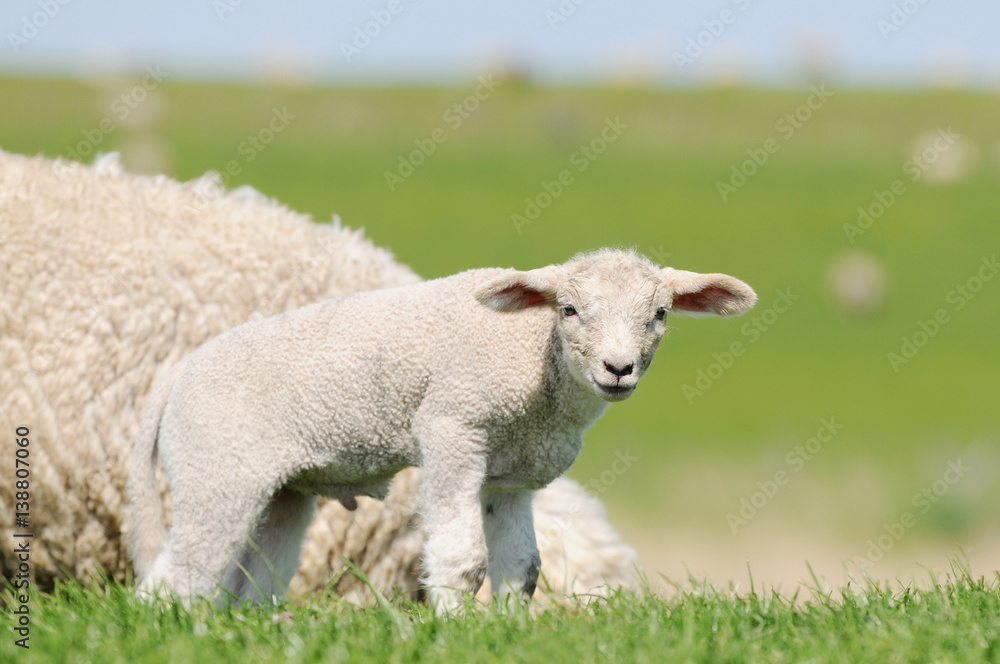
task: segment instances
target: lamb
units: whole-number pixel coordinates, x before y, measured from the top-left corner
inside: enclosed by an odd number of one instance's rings
[[[256,603],[283,592],[298,565],[300,542],[313,513],[317,494],[335,498],[348,510],[357,509],[357,495],[385,498],[391,478],[404,467],[420,466],[425,474],[420,506],[425,533],[423,582],[438,613],[460,611],[466,593],[477,593],[487,574],[500,605],[532,597],[541,565],[530,508],[534,494],[567,470],[581,450],[583,434],[612,403],[629,397],[648,368],[666,327],[667,312],[724,315],[742,313],[757,301],[752,288],[731,276],[661,268],[632,251],[602,250],[532,271],[478,269],[423,283],[344,296],[239,326],[202,346],[157,383],[144,410],[127,487],[136,527],[130,546],[144,593],[170,589],[185,599],[214,596],[221,589]],[[171,482],[174,510],[169,539],[162,523],[154,469],[158,453]]]
[[[226,193],[211,175],[185,185],[162,176],[142,177],[123,172],[114,154],[101,156],[92,166],[0,152],[0,432],[0,456],[13,459],[15,428],[30,428],[32,567],[36,587],[50,590],[56,580],[70,577],[89,585],[103,576],[124,581],[129,571],[125,486],[140,414],[154,381],[205,341],[243,322],[350,292],[417,283],[421,278],[356,232],[338,224],[318,224],[246,188]],[[290,586],[297,596],[329,586],[353,601],[367,601],[367,587],[344,574],[340,555],[356,563],[378,589],[418,594],[421,540],[415,504],[422,473],[414,467],[397,474],[385,503],[362,498],[352,514],[337,502],[320,499],[302,551],[303,562]],[[539,528],[554,524],[542,553],[554,593],[588,593],[598,586],[635,584],[636,555],[607,522],[601,503],[563,477],[538,494],[534,509]],[[14,482],[0,482],[0,568],[8,580],[17,571]],[[168,484],[160,472],[159,487],[168,520],[171,512]]]

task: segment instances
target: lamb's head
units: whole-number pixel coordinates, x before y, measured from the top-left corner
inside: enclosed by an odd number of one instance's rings
[[[495,309],[512,311],[539,306],[549,306],[556,310],[556,330],[569,371],[578,382],[609,402],[623,400],[633,393],[639,379],[649,367],[660,340],[667,330],[667,315],[672,314],[729,316],[744,312],[754,305],[757,296],[749,286],[736,278],[722,274],[702,274],[658,266],[636,252],[604,249],[596,252],[578,255],[566,263],[524,272],[510,271],[484,285],[477,294],[480,301]]]

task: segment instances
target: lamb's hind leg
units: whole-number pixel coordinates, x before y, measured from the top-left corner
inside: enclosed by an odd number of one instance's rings
[[[222,586],[242,600],[249,600],[255,604],[262,604],[274,597],[279,598],[284,594],[291,579],[299,567],[301,545],[306,531],[313,517],[317,497],[283,488],[275,495],[261,522],[250,538],[252,544],[247,545],[239,557],[243,570],[233,564]]]
[[[166,549],[154,564],[154,570],[142,586],[175,591],[185,602],[198,597],[213,598],[219,590],[226,572],[242,549],[264,512],[272,493],[265,490],[250,490],[239,482],[222,483],[208,488],[208,483],[179,481],[173,484],[174,511]]]

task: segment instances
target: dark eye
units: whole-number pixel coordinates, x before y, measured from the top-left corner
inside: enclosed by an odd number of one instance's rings
[[[661,307],[656,311],[655,318],[661,321],[665,319],[667,313],[665,307]]]
[[[578,312],[577,311],[574,306],[566,304],[562,308],[562,312],[565,317],[569,317],[576,316]]]

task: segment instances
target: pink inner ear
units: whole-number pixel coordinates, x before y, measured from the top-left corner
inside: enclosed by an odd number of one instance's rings
[[[540,291],[519,285],[515,285],[503,289],[495,295],[495,299],[500,300],[506,303],[511,307],[528,307],[546,304],[546,299]]]
[[[718,311],[726,308],[728,303],[734,299],[733,294],[722,288],[714,286],[710,286],[700,291],[676,296],[673,301],[673,307],[687,311],[698,312]]]

